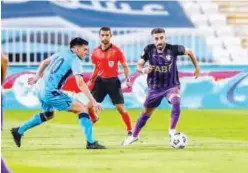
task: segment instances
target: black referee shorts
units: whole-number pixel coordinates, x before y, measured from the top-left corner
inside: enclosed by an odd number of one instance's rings
[[[102,102],[108,93],[111,99],[113,104],[124,104],[124,99],[123,94],[121,88],[121,83],[118,77],[110,78],[106,79],[98,76],[95,81],[95,84],[91,92],[96,101],[100,103]]]

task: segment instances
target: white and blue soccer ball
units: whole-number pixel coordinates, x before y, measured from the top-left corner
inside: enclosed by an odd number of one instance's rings
[[[180,132],[175,133],[172,137],[171,136],[170,144],[173,148],[180,149],[182,149],[186,147],[187,145],[188,140],[186,135]]]

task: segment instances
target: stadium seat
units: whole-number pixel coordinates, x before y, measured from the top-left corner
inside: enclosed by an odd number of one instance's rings
[[[187,1],[181,2],[185,5],[183,5],[184,9],[188,12],[189,15],[192,15],[201,14],[202,12],[199,5],[196,3],[191,2]]]
[[[217,27],[216,26],[215,31],[218,37],[219,36],[223,35],[230,36],[234,36],[234,32],[232,28],[228,26],[225,26],[221,27]]]
[[[215,32],[214,28],[210,27],[198,27],[197,33],[198,33],[205,36],[206,37],[213,37],[215,33]]]
[[[218,12],[219,8],[218,10],[218,5],[210,2],[200,1],[198,2],[200,7],[202,10],[203,11],[206,13],[210,14],[214,14]]]
[[[212,25],[216,27],[221,26],[225,26],[227,22],[226,21],[226,17],[224,15],[218,14],[207,14],[208,18],[208,19]]]
[[[222,48],[221,48],[216,47],[212,49],[213,55],[215,58],[215,62],[219,64],[226,64],[231,63],[230,54],[228,51]]]
[[[248,54],[247,50],[244,49],[240,47],[234,47],[231,49],[229,49],[229,51],[234,58],[235,56],[237,60],[238,59],[242,60],[243,59],[247,59],[248,61]]]
[[[241,37],[241,44],[242,48],[248,49],[248,37]],[[248,50],[247,49],[247,51],[248,51]]]
[[[196,26],[197,27],[206,27],[210,25],[208,19],[209,18],[205,15],[201,14],[202,15],[195,15],[191,16],[192,23],[193,22]]]
[[[217,37],[207,37],[206,40],[206,44],[207,42],[208,46],[213,47],[219,47],[223,48],[223,40],[222,40]]]
[[[226,36],[224,37],[220,37],[220,40],[222,40],[224,45],[226,48],[239,47],[241,48],[241,42],[240,38],[236,37]]]

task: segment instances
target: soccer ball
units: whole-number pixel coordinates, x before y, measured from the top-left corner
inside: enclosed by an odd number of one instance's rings
[[[174,148],[178,149],[182,149],[186,147],[187,143],[187,139],[186,135],[183,134],[183,133],[177,132],[179,133],[175,133],[172,137],[170,141],[170,145]]]

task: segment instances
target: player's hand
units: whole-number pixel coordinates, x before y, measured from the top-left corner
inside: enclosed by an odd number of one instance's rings
[[[128,79],[126,79],[126,82],[127,88],[131,88],[131,81],[128,77]]]
[[[28,79],[28,84],[31,85],[35,85],[33,84],[37,83],[37,81],[41,78],[37,75],[35,75],[35,76]]]
[[[87,83],[87,86],[90,87],[92,83],[90,79]]]
[[[153,68],[150,66],[148,67],[146,67],[142,69],[142,73],[144,74],[148,74],[148,73],[152,72]]]
[[[198,68],[196,68],[194,74],[196,80],[200,75],[200,69]]]
[[[95,99],[93,97],[91,101],[91,102],[95,111],[98,112],[102,112],[103,110],[103,109],[100,103],[97,103]]]
[[[93,103],[94,110],[97,112],[102,112],[103,110],[103,109],[100,103],[94,102],[96,103]]]

